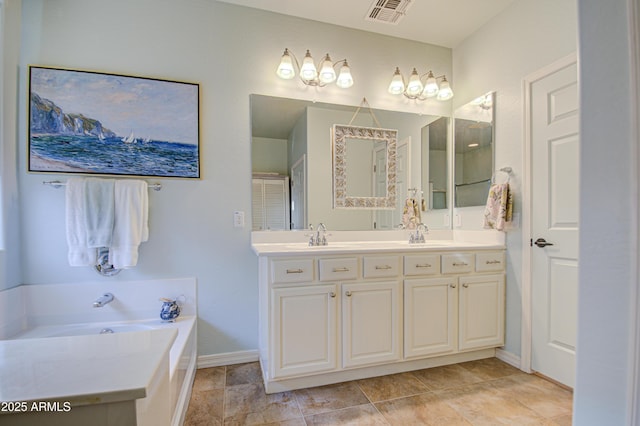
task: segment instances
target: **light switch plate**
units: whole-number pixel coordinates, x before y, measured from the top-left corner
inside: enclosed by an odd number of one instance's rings
[[[240,228],[244,227],[244,222],[245,224],[244,217],[244,212],[242,211],[235,211],[233,217],[233,219],[234,227],[238,227]]]

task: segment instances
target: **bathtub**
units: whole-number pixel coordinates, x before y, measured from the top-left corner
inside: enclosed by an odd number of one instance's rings
[[[168,391],[171,410],[170,416],[165,415],[160,423],[154,421],[150,424],[182,425],[187,410],[196,368],[197,351],[196,332],[197,317],[195,279],[171,279],[140,282],[94,283],[22,286],[0,293],[0,308],[14,315],[0,316],[0,340],[20,341],[19,345],[29,345],[30,340],[35,349],[45,342],[59,341],[62,347],[71,340],[87,341],[94,345],[109,345],[117,339],[134,342],[141,341],[149,338],[150,333],[162,333],[154,330],[170,330],[164,333],[176,336],[168,351],[168,382],[161,385],[164,392]],[[160,297],[176,297],[180,295],[185,298],[181,316],[174,322],[164,322],[159,317]],[[111,291],[115,296],[115,301],[101,308],[93,308],[92,303],[96,296]],[[143,407],[147,396],[137,400]]]
[[[173,416],[172,425],[176,426],[181,425],[187,408],[196,367],[196,349],[195,345],[196,325],[196,316],[181,316],[174,322],[164,322],[159,319],[152,319],[124,322],[120,321],[85,323],[45,326],[38,326],[13,336],[13,339],[50,338],[88,335],[130,333],[155,329],[177,329],[177,336],[170,349],[169,366],[171,405]]]

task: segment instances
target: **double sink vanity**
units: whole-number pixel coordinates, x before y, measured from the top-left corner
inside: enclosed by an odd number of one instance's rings
[[[326,246],[310,246],[301,232],[253,232],[252,246],[259,259],[259,335],[260,359],[267,393],[321,385],[491,357],[504,342],[505,282],[505,248],[503,235],[496,232],[478,231],[465,234],[439,230],[419,244],[408,243],[409,231],[379,231],[374,233],[338,232],[332,233]]]

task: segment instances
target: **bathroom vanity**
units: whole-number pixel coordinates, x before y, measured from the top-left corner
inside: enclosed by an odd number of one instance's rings
[[[505,279],[505,245],[497,242],[458,242],[451,240],[431,241],[421,244],[410,244],[405,241],[330,242],[327,246],[310,247],[304,243],[254,243],[253,248],[259,259],[259,334],[260,356],[266,391],[270,393],[413,370],[495,356],[495,348],[504,345]]]

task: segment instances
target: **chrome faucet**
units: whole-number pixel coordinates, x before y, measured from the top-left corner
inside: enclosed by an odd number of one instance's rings
[[[316,244],[317,245],[323,245],[321,246],[327,245],[326,232],[327,231],[326,227],[324,223],[320,223],[317,225]]]
[[[113,301],[114,297],[112,293],[104,293],[103,295],[96,299],[93,303],[93,307],[98,308],[98,307],[102,307],[107,304]]]
[[[326,227],[322,222],[317,225],[315,236],[313,233],[305,235],[310,236],[309,242],[309,246],[324,246],[328,244],[326,237],[326,231],[327,231]],[[310,225],[311,231],[314,228]]]
[[[428,233],[428,227],[423,223],[419,223],[416,228],[415,233],[411,232],[409,239],[409,244],[414,244],[425,243],[425,234]]]

